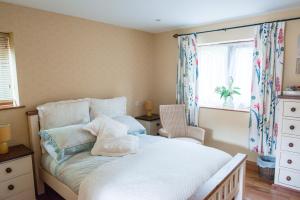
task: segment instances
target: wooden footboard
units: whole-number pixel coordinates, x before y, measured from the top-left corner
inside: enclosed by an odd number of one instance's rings
[[[243,154],[237,154],[233,158],[202,186],[198,188],[196,192],[188,199],[193,200],[233,200],[231,199],[239,200],[243,199],[245,179],[245,173],[246,161],[247,155]]]

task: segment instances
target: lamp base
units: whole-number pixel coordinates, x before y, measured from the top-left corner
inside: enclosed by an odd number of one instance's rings
[[[149,117],[153,116],[152,115],[152,111],[147,111],[146,115]]]
[[[0,154],[4,154],[8,153],[8,146],[7,142],[2,142],[4,143],[0,143]]]

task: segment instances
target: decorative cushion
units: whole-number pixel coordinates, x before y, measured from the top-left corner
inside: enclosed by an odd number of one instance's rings
[[[40,135],[42,139],[42,145],[47,152],[58,162],[64,160],[67,155],[72,155],[82,151],[88,150],[92,148],[95,142],[96,137],[92,135],[87,131],[83,130],[84,125],[73,125],[69,126],[50,129],[41,131]]]
[[[114,156],[121,156],[136,152],[138,148],[138,140],[137,136],[127,135],[129,129],[126,125],[119,122],[107,116],[103,115],[100,115],[82,129],[90,131],[90,133],[97,136],[96,142],[91,151],[91,155]]]
[[[37,107],[39,116],[41,130],[45,130],[54,128],[67,126],[77,124],[81,124],[90,122],[89,109],[89,99],[80,99],[78,100],[73,100],[54,102],[44,104]]]
[[[139,141],[137,136],[130,135],[120,136],[122,137],[102,138],[99,134],[96,141],[96,142],[91,151],[92,156],[93,155],[110,156],[123,156],[128,154],[132,154],[137,152],[139,147]]]
[[[144,126],[141,124],[134,118],[130,116],[126,115],[122,116],[114,117],[113,119],[118,121],[124,124],[129,127],[128,134],[134,135],[145,134],[146,134],[146,130]]]
[[[119,116],[126,115],[126,101],[127,103],[126,97],[116,97],[118,98],[108,99],[91,99],[90,104],[90,108],[91,108],[90,112],[91,118],[92,120],[101,115],[105,115],[109,117],[114,117]]]
[[[103,115],[100,115],[91,122],[87,124],[83,127],[84,130],[89,131],[92,135],[96,136],[100,135],[103,138],[110,138],[119,137],[127,135],[128,130],[129,128],[125,125],[107,116]]]

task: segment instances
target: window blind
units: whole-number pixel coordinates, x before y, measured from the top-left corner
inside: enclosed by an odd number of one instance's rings
[[[11,50],[9,34],[5,33],[0,33],[0,101],[13,101],[12,81],[11,68],[11,61],[10,59],[11,55]]]

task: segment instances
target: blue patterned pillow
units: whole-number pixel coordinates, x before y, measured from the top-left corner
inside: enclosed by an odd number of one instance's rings
[[[84,125],[74,125],[57,128],[46,130],[40,131],[40,135],[42,139],[42,145],[49,154],[51,156],[58,162],[63,161],[67,155],[72,155],[82,151],[90,150],[93,146],[95,142],[96,137],[92,135],[87,131],[83,130]]]
[[[114,117],[113,119],[118,121],[128,126],[129,127],[128,134],[134,135],[145,134],[146,134],[146,130],[144,126],[141,124],[134,118],[130,116],[126,115],[122,116]]]

